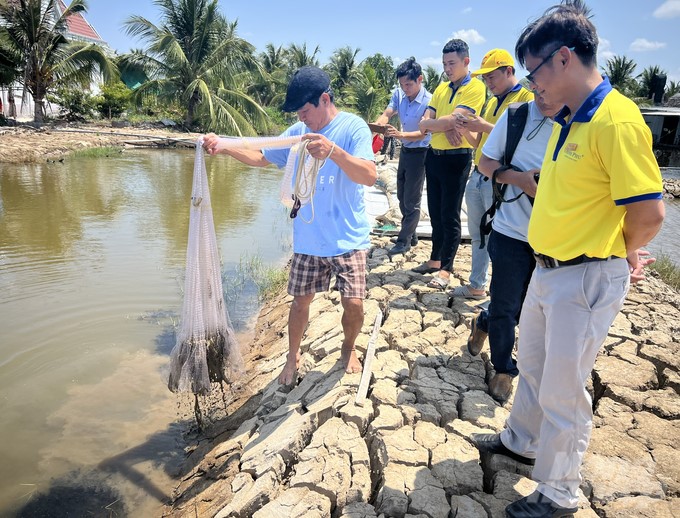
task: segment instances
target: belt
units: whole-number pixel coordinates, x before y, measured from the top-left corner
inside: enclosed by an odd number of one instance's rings
[[[449,155],[468,154],[472,154],[472,148],[465,148],[449,149],[443,150],[432,148],[430,148],[434,155]]]
[[[410,153],[422,153],[424,152],[429,148],[425,147],[408,147],[402,146],[402,152],[407,154]]]
[[[475,165],[474,168],[474,172],[481,175],[483,180],[485,182],[489,180],[489,178],[481,173],[479,170],[477,165]]]
[[[592,262],[607,261],[616,258],[616,256],[612,256],[605,258],[589,257],[583,254],[577,257],[568,260],[562,261],[556,259],[546,255],[534,252],[534,257],[538,265],[544,268],[553,268],[577,265]]]

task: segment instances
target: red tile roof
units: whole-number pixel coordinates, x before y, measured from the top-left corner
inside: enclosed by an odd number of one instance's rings
[[[103,43],[103,40],[93,27],[85,20],[81,13],[77,13],[67,18],[67,23],[68,31],[71,35],[92,40],[96,40]],[[59,0],[59,8],[62,13],[67,9],[67,7],[63,0]]]

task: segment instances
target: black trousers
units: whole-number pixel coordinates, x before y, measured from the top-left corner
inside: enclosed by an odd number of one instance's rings
[[[416,148],[410,149],[402,147],[397,170],[397,196],[402,217],[400,230],[397,241],[406,245],[410,245],[412,235],[415,234],[420,217],[422,192],[425,179],[425,161],[427,148]]]
[[[453,268],[453,262],[461,240],[461,211],[465,188],[471,169],[472,157],[471,153],[447,155],[435,155],[431,149],[427,151],[426,164],[427,197],[432,229],[432,247],[431,260],[441,261],[441,269],[451,272]]]

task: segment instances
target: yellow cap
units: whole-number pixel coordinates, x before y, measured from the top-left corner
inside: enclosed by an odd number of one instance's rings
[[[484,75],[493,71],[501,67],[511,66],[514,67],[514,61],[510,53],[503,49],[494,49],[490,51],[482,58],[481,69],[471,72],[472,76]]]

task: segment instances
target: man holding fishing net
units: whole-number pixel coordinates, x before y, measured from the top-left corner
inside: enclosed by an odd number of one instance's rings
[[[364,320],[363,301],[366,291],[366,264],[370,227],[364,204],[364,186],[372,186],[377,178],[371,142],[371,133],[365,122],[355,115],[339,111],[334,104],[329,76],[319,68],[307,66],[298,69],[288,86],[283,111],[296,112],[300,121],[283,132],[283,137],[300,135],[302,139],[297,161],[314,162],[314,167],[298,167],[295,180],[294,205],[290,216],[294,218],[294,250],[287,293],[294,297],[289,314],[289,349],[287,361],[279,377],[279,383],[287,385],[295,383],[300,360],[300,345],[309,317],[309,307],[316,293],[329,289],[331,276],[335,274],[343,308],[342,324],[343,330],[342,359],[347,373],[361,372],[361,365],[356,355],[354,345]],[[262,167],[272,164],[282,168],[287,164],[292,149],[249,149],[231,146],[228,141],[213,134],[204,136],[204,148],[211,154],[224,153],[248,165]],[[303,173],[307,177],[308,191],[305,196],[299,192]]]

